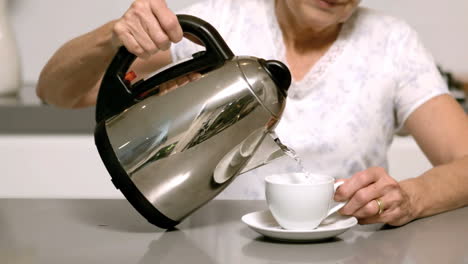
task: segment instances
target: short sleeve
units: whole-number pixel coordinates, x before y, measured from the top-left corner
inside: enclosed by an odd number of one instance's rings
[[[396,76],[397,83],[394,100],[396,121],[395,128],[395,133],[406,133],[403,130],[404,124],[410,115],[420,106],[432,98],[444,94],[448,94],[448,88],[441,75],[432,56],[423,46],[416,32],[403,22],[397,31],[398,32],[394,32],[392,41],[396,50],[393,63]]]

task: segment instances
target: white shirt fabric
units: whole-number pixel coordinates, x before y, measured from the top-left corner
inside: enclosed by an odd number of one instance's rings
[[[338,38],[328,51],[313,67],[302,80],[293,82],[289,90],[285,111],[276,129],[276,133],[284,144],[295,150],[303,161],[303,165],[309,172],[329,175],[338,178],[345,178],[373,166],[387,167],[387,152],[396,133],[401,132],[405,121],[414,110],[433,97],[448,93],[448,88],[440,75],[430,54],[424,49],[417,35],[404,21],[361,7],[343,26]],[[273,0],[208,0],[196,4],[176,13],[195,15],[211,23],[219,32],[236,55],[246,55],[279,60],[287,64],[282,33],[276,19]],[[264,177],[268,174],[298,170],[296,163],[292,159],[284,157],[254,171],[239,176],[219,197],[229,199],[264,199]],[[173,46],[172,53],[174,62],[183,59],[200,50],[199,46],[185,40]]]

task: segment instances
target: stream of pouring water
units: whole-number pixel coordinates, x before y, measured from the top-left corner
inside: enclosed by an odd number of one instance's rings
[[[275,138],[275,141],[284,153],[291,158],[296,162],[299,168],[300,172],[302,172],[304,176],[304,180],[309,181],[313,180],[310,173],[307,171],[303,164],[303,162],[302,160],[294,150],[287,146],[282,143],[279,139],[280,138]]]

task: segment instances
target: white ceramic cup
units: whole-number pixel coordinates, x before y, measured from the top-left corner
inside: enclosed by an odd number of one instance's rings
[[[270,175],[265,178],[266,185],[265,193],[268,206],[273,216],[280,226],[285,229],[294,230],[312,230],[319,226],[324,219],[344,206],[347,202],[335,202],[333,198],[336,190],[343,182],[335,182],[334,178],[329,176],[314,174],[309,174],[309,179],[306,179],[304,173],[291,173],[287,174]]]

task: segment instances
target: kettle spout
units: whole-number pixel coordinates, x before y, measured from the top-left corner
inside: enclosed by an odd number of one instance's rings
[[[272,161],[283,156],[290,151],[286,146],[282,144],[278,137],[274,132],[271,132],[266,134],[254,154],[249,161],[239,173],[242,174],[267,164]]]
[[[219,184],[223,184],[233,177],[247,172],[253,170],[287,154],[294,154],[290,149],[283,145],[277,136],[274,132],[266,131],[260,129],[248,136],[242,143],[232,150],[219,162],[214,171],[213,174],[214,181]]]

